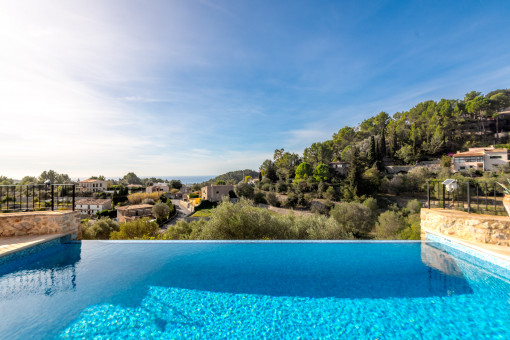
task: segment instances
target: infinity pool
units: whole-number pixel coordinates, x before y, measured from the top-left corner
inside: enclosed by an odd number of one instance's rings
[[[99,339],[126,338],[163,339],[262,338],[360,338],[364,339],[441,338],[463,339],[472,338],[510,339],[510,284],[508,280],[491,273],[472,263],[456,257],[426,242],[377,242],[289,243],[267,242],[245,243],[205,242],[140,242],[85,241],[56,245],[19,259],[0,264],[0,339],[94,338]]]

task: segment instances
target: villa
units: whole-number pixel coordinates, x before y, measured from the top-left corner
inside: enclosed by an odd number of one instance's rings
[[[76,202],[75,206],[75,210],[87,215],[94,215],[98,212],[111,209],[112,205],[112,199],[96,199],[86,198],[88,199],[83,199]]]
[[[234,190],[234,186],[232,185],[210,185],[201,188],[202,198],[202,199],[211,201],[212,202],[219,202],[221,201],[223,197],[227,196],[228,197],[229,196],[229,192]]]
[[[146,193],[162,192],[167,193],[170,191],[170,188],[168,184],[164,183],[157,183],[155,184],[146,188]]]
[[[508,165],[509,160],[508,153],[508,149],[505,148],[497,149],[492,146],[484,148],[484,147],[471,148],[466,152],[458,152],[452,156],[452,171],[455,172],[464,171],[469,169],[473,169],[483,171],[492,171],[497,169],[497,167]]]
[[[348,174],[349,164],[350,166],[349,162],[339,161],[335,162],[333,162],[329,163],[329,167],[332,173],[335,173],[340,175],[345,176]]]
[[[82,191],[91,192],[102,192],[107,190],[107,185],[106,181],[95,179],[86,179],[88,180],[80,181],[79,183],[79,187]]]
[[[137,219],[137,218],[150,217],[152,216],[152,205],[148,204],[140,204],[136,205],[132,205],[120,207],[117,208],[117,222],[122,223],[122,222],[131,221]]]

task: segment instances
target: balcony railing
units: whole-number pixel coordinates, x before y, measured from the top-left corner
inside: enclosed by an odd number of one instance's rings
[[[440,181],[427,181],[427,208],[433,208],[450,209],[468,212],[469,213],[497,215],[507,216],[502,200],[504,196],[501,188],[495,184],[493,185],[472,181],[456,181],[457,188],[449,191],[447,186]]]
[[[30,211],[59,210],[75,210],[75,184],[36,184],[34,185],[0,185],[0,212],[5,213],[9,212]]]

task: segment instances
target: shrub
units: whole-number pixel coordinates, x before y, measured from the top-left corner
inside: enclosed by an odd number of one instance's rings
[[[289,208],[291,208],[295,207],[298,203],[299,199],[296,193],[292,192],[290,192],[287,196],[285,203],[285,206]]]
[[[399,213],[389,210],[383,213],[379,216],[378,221],[376,225],[376,237],[379,239],[394,239],[398,238],[398,233],[405,228],[405,224],[403,218]]]
[[[323,195],[323,197],[329,200],[337,200],[338,198],[338,196],[334,187],[333,186],[329,186]]]
[[[284,180],[280,180],[275,184],[276,191],[280,193],[285,192],[288,190],[288,187]]]
[[[121,224],[119,231],[115,231],[110,234],[110,239],[114,240],[133,239],[149,239],[157,236],[159,229],[159,225],[154,221],[150,221],[147,217],[142,219],[136,219],[132,221],[126,222]]]
[[[116,218],[117,216],[117,210],[115,209],[111,209],[113,210],[103,210],[99,212],[96,213],[97,217],[101,218],[102,217]]]
[[[352,203],[345,202],[341,202],[334,207],[330,212],[330,216],[334,219],[345,232],[353,234],[355,237],[360,238],[366,237],[373,227],[373,215],[371,210],[363,204],[351,202]]]
[[[243,197],[248,198],[250,199],[254,197],[254,187],[248,183],[240,182],[235,187],[235,192],[238,197]]]
[[[406,209],[412,214],[419,214],[422,207],[422,204],[416,199],[409,201],[406,206]]]
[[[399,234],[398,236],[400,239],[407,240],[419,240],[421,237],[421,233],[420,216],[417,214],[413,214],[415,215],[410,215],[406,220],[407,227],[402,230]]]
[[[188,195],[190,199],[197,198],[199,198],[200,197],[198,193],[191,193]]]
[[[363,203],[364,206],[368,207],[371,211],[375,213],[378,209],[378,205],[377,200],[371,197],[368,197]]]
[[[155,204],[152,208],[152,215],[158,219],[160,219],[167,218],[167,217],[170,213],[170,208],[167,204],[163,203],[157,203],[159,204]]]
[[[216,207],[217,205],[217,204],[212,202],[208,200],[201,200],[197,206],[195,207],[194,211],[198,211],[204,209],[211,209]]]
[[[279,207],[280,205],[280,203],[278,199],[277,198],[276,194],[272,192],[270,192],[266,194],[266,199],[268,203],[272,206]]]
[[[93,224],[90,224],[88,220],[86,220],[81,224],[82,230],[82,239],[89,240],[105,240],[109,239],[112,232],[119,231],[119,225],[110,218],[102,218]]]
[[[132,204],[139,204],[145,199],[151,199],[155,201],[159,200],[162,193],[160,192],[156,192],[154,193],[140,193],[130,194],[128,197],[129,202]]]
[[[260,191],[255,193],[253,199],[255,204],[267,204],[266,197],[266,196],[262,191],[261,193]]]
[[[398,176],[395,176],[389,181],[387,189],[389,193],[397,195],[402,192],[406,191],[406,186],[405,179],[404,175],[400,174],[396,175]]]
[[[145,199],[141,201],[143,202],[140,203],[145,204],[155,205],[155,203],[154,199],[148,198]]]

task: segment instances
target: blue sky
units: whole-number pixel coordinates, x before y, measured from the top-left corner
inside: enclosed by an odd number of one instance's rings
[[[278,148],[300,153],[313,142],[326,140],[345,125],[353,126],[381,111],[392,113],[408,109],[421,100],[463,97],[466,92],[477,90],[485,93],[494,89],[510,87],[510,2],[504,1],[208,1],[5,1],[0,4],[0,97],[2,159],[0,174],[19,178],[25,175],[35,175],[50,168],[79,178],[94,175],[119,176],[132,170],[141,176],[206,175],[247,168],[255,169]]]

